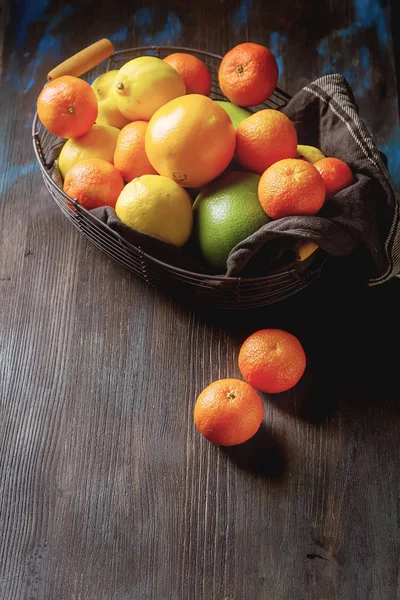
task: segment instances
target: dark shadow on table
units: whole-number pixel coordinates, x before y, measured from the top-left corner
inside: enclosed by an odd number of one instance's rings
[[[282,443],[275,434],[268,431],[263,423],[257,433],[249,440],[242,444],[234,446],[220,446],[221,450],[241,469],[251,472],[256,475],[270,479],[279,479],[283,477],[286,471],[287,463],[286,454]]]
[[[398,350],[400,337],[400,279],[394,278],[382,285],[369,287],[357,277],[357,272],[348,265],[338,277],[335,271],[327,271],[324,277],[295,296],[282,302],[252,311],[233,314],[202,310],[202,314],[208,323],[224,327],[238,341],[238,348],[248,335],[259,329],[273,327],[285,329],[298,336],[305,349],[307,360],[306,372],[295,388],[287,392],[268,396],[269,400],[294,416],[318,424],[334,413],[339,408],[348,415],[359,415],[371,410],[378,404],[380,409],[386,405],[391,415],[400,413],[400,354]]]

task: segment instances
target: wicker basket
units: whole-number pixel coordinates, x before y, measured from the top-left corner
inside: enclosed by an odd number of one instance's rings
[[[237,278],[211,275],[191,272],[163,262],[151,256],[138,247],[134,246],[74,201],[71,208],[71,200],[56,183],[51,175],[51,156],[55,147],[60,143],[60,139],[48,132],[35,114],[32,131],[34,150],[40,165],[43,180],[52,197],[65,215],[79,230],[88,239],[116,261],[146,281],[149,285],[164,289],[167,293],[182,297],[190,303],[206,303],[211,307],[223,310],[243,310],[257,308],[280,301],[300,291],[319,276],[324,260],[321,252],[317,251],[309,258],[299,264],[299,268],[294,268],[272,275],[255,278]],[[212,87],[211,98],[226,101],[218,86],[218,68],[221,60],[220,56],[203,51],[180,47],[152,46],[141,47],[113,52],[108,61],[107,70],[117,69],[130,59],[144,55],[153,55],[162,58],[174,51],[188,52],[202,59],[207,65],[212,76]],[[281,109],[291,97],[277,88],[265,104],[254,108],[255,111],[264,108]],[[68,73],[76,75],[83,73],[64,69],[52,76]],[[91,80],[95,75],[90,70],[83,78]],[[68,61],[56,69],[67,65]],[[100,61],[96,60],[92,66]]]

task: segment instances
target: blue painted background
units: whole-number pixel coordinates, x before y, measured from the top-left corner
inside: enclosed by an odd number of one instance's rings
[[[376,102],[373,78],[373,58],[366,42],[372,34],[378,41],[378,48],[383,61],[387,60],[387,54],[391,45],[388,17],[382,0],[353,0],[353,17],[350,25],[330,32],[328,36],[315,40],[315,55],[320,75],[332,72],[341,72],[349,82],[360,105]],[[38,93],[37,80],[43,78],[43,64],[56,64],[68,55],[65,51],[65,34],[60,26],[67,19],[81,10],[82,6],[71,1],[55,11],[49,0],[15,0],[13,21],[17,26],[5,76],[7,82],[28,96],[34,105]],[[134,16],[135,41],[140,45],[180,45],[184,29],[181,18],[172,9],[167,13],[161,29],[154,31],[158,8],[150,5],[136,9]],[[387,155],[392,178],[400,189],[400,126],[398,121],[377,132],[367,123],[372,133],[378,135],[378,146]],[[264,40],[276,57],[280,73],[280,83],[285,76],[285,51],[294,41],[294,34],[283,27],[278,30],[276,23],[268,38]],[[256,9],[260,9],[260,3],[255,0],[241,0],[231,12],[232,31],[239,41],[245,41],[245,25],[253,20]],[[128,45],[132,35],[127,26],[110,27],[104,19],[102,35],[112,40],[117,49]],[[18,168],[7,167],[7,181],[2,185],[11,186],[20,174],[27,174],[36,167],[33,162]],[[34,53],[27,51],[27,41],[32,29],[40,24],[43,28]],[[0,161],[7,162],[4,148],[0,148]],[[348,55],[348,48],[353,49],[352,56]],[[265,21],[268,25],[267,11]]]

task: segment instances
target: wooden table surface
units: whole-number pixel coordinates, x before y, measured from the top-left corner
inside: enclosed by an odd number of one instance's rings
[[[30,131],[37,97],[48,70],[60,61],[101,37],[110,37],[117,49],[150,43],[189,46],[221,54],[240,41],[251,40],[268,45],[278,57],[281,86],[291,94],[316,77],[334,70],[345,74],[354,90],[362,115],[380,148],[387,153],[393,178],[399,184],[400,132],[390,5],[382,0],[281,0],[275,3],[252,0],[215,0],[150,2],[15,0],[2,8],[1,22],[5,30],[1,67],[0,344],[0,600],[395,600],[400,597],[400,398],[398,381],[400,320],[399,316],[400,282],[397,278],[379,288],[356,290],[351,271],[334,287],[329,275],[285,303],[234,318],[193,310],[153,290],[93,247],[64,217],[45,189],[33,153]],[[239,376],[236,354],[245,335],[260,327],[282,327],[300,336],[309,357],[307,376],[292,393],[264,400],[266,417],[262,429],[248,444],[227,450],[210,444],[195,430],[192,416],[195,399],[203,387],[218,378]]]

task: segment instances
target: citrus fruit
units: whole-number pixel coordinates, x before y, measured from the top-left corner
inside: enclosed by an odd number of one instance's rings
[[[259,183],[258,194],[260,202],[266,213],[273,219],[294,215],[312,215],[318,213],[325,201],[325,183],[313,164],[300,159],[284,159],[270,166],[262,175]]]
[[[114,155],[114,164],[121,174],[126,182],[129,182],[136,177],[147,174],[155,174],[157,173],[148,160],[145,150],[145,135],[148,123],[147,121],[135,121],[125,126],[120,132],[118,138]]]
[[[297,147],[296,158],[302,159],[313,164],[322,159],[327,157],[317,148],[313,146],[305,145],[298,145]]]
[[[151,163],[159,174],[170,177],[185,187],[199,187],[214,179],[222,173],[231,161],[235,150],[235,133],[231,120],[225,111],[212,100],[205,96],[197,94],[190,94],[170,101],[158,110],[150,120],[146,134],[145,146],[147,155]]]
[[[81,136],[88,132],[96,120],[98,110],[96,97],[90,85],[85,81],[76,77],[66,75],[55,79],[46,84],[40,93],[37,102],[38,115],[45,128],[56,136],[67,138]]]
[[[119,131],[116,127],[95,124],[86,134],[76,138],[70,138],[64,145],[59,156],[58,163],[63,179],[67,172],[77,163],[89,158],[101,158],[112,164]]]
[[[297,147],[297,135],[294,125],[286,115],[274,109],[265,109],[255,113],[241,122],[236,129],[236,158],[244,168],[261,174],[273,163],[285,158],[292,158],[296,155]]]
[[[239,124],[246,118],[252,114],[251,112],[237,105],[232,103],[233,102],[219,101],[215,100],[214,102],[223,108],[227,113],[231,119],[233,125],[235,130]]]
[[[99,158],[94,158],[81,161],[72,167],[67,173],[64,182],[63,191],[73,199],[77,199],[81,206],[89,210],[104,206],[109,206],[114,207],[118,197],[124,186],[122,177],[116,168],[108,162]]]
[[[91,86],[96,96],[98,105],[98,115],[96,121],[99,124],[114,126],[120,129],[130,122],[122,113],[121,113],[117,107],[115,98],[112,90],[118,70],[111,70],[102,74],[94,80]]]
[[[194,219],[194,238],[205,261],[220,272],[224,272],[226,268],[228,255],[234,246],[253,233],[270,220],[264,211],[258,199],[257,192],[260,176],[256,174],[240,171],[231,171],[204,187],[197,197],[193,205]]]
[[[191,233],[193,220],[190,195],[179,184],[169,178],[158,175],[148,174],[134,179],[125,186],[117,201],[115,209],[117,215],[121,221],[140,232],[153,236],[176,246],[183,246],[189,238]]]
[[[326,198],[330,198],[343,189],[352,184],[354,180],[352,172],[348,165],[339,159],[332,157],[319,160],[313,165],[317,169],[324,181],[326,189]]]
[[[201,434],[213,443],[225,446],[230,446],[240,444],[251,438],[259,429],[263,418],[264,410],[262,402],[256,391],[246,382],[236,379],[222,379],[212,383],[203,390],[197,398],[194,410],[194,421]]]
[[[156,111],[167,102],[186,93],[185,83],[175,69],[159,58],[148,56],[142,56],[131,60],[119,69],[113,87],[113,93],[118,108],[122,114],[130,120],[149,120]]]
[[[254,106],[262,103],[270,97],[276,86],[279,74],[276,59],[269,49],[256,43],[246,42],[236,46],[224,55],[219,68],[218,75],[221,92],[232,102],[241,106]]]
[[[184,81],[186,88],[186,93],[189,94],[193,93],[207,96],[211,93],[212,82],[210,73],[205,63],[195,56],[190,54],[177,52],[169,55],[162,60],[167,63],[175,69]]]
[[[285,391],[296,385],[304,373],[306,365],[306,356],[302,345],[294,335],[279,329],[262,329],[249,336],[242,345],[239,353],[238,364],[242,375],[247,382],[258,390],[269,393],[277,393]]]

